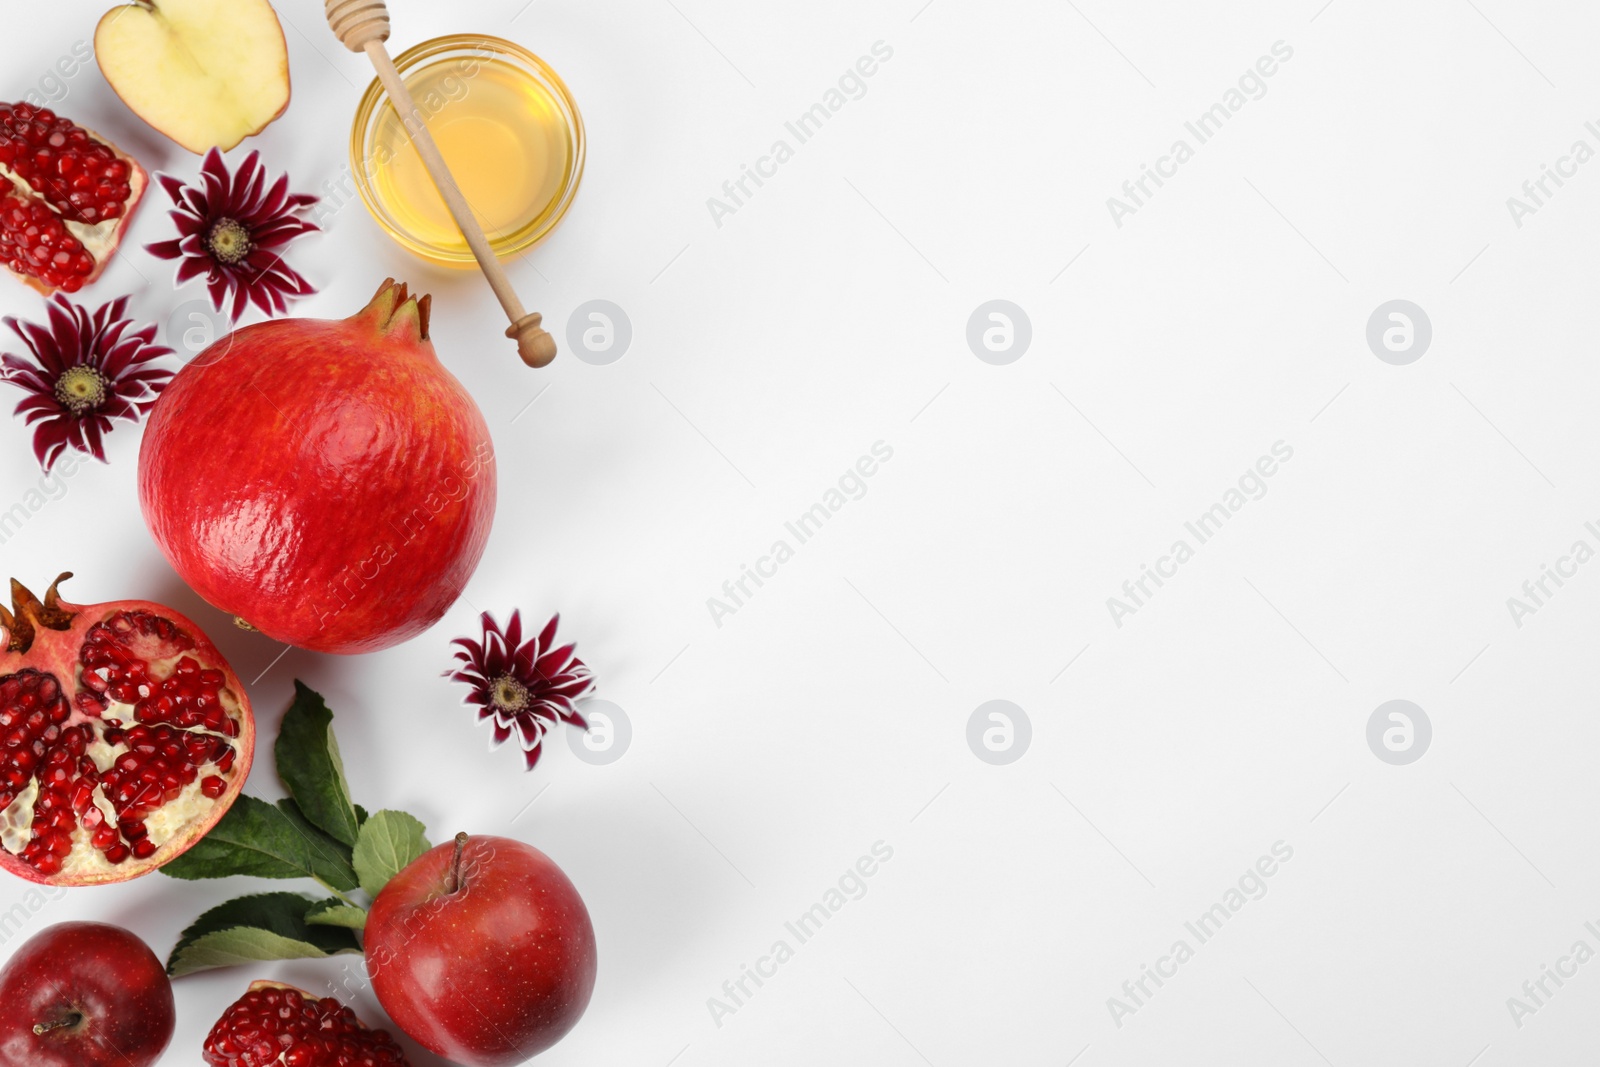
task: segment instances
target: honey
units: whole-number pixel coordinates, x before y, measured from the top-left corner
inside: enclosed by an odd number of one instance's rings
[[[430,133],[498,256],[510,256],[530,247],[553,228],[572,201],[582,170],[582,123],[564,85],[542,61],[509,42],[482,36],[431,41],[398,57],[397,66]],[[403,245],[436,262],[465,266],[473,264],[470,249],[457,228],[392,104],[375,83],[358,112],[351,151],[360,146],[357,185],[376,219]]]

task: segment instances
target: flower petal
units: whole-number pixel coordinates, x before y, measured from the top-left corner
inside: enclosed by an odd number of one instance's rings
[[[210,264],[206,259],[190,256],[181,259],[176,270],[175,284],[180,285],[207,272],[210,268]],[[162,258],[177,258],[182,252],[176,252],[171,256],[167,256]],[[175,247],[178,242],[171,242]]]
[[[184,186],[180,179],[165,173],[157,173],[156,178],[171,200],[175,203],[181,203],[181,196]]]

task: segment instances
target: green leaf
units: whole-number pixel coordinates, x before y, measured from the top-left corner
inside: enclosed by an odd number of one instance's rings
[[[312,940],[327,951],[336,951],[349,941],[335,932],[308,931],[303,922],[308,910],[317,910],[338,902],[332,899],[316,900],[300,892],[274,891],[235,898],[206,911],[185,930],[174,950],[179,951],[202,935],[237,926],[252,926],[270,930],[285,936]]]
[[[243,962],[300,958],[321,958],[335,954],[362,951],[353,930],[311,925],[306,920],[307,909],[320,910],[333,901],[314,901],[299,893],[275,892],[236,898],[208,910],[184,931],[168,960],[168,973],[174,976]]]
[[[368,819],[368,811],[359,804],[355,804],[354,809],[356,813],[358,824],[364,824]]]
[[[297,679],[295,700],[284,716],[275,748],[275,757],[279,776],[307,819],[336,840],[352,847],[356,844],[360,821],[351,799],[337,742],[331,726],[333,716],[322,697]]]
[[[203,970],[232,966],[249,962],[312,958],[325,958],[336,953],[325,952],[313,944],[254,927],[235,927],[201,936],[169,963],[169,974],[177,977]],[[361,948],[353,945],[337,952],[360,954]]]
[[[278,879],[319,877],[336,890],[348,891],[358,884],[353,870],[326,836],[319,835],[304,821],[293,818],[281,808],[247,795],[241,795],[216,826],[189,850],[160,869],[169,876],[187,880],[205,879],[241,875]]]
[[[430,849],[423,824],[412,816],[399,811],[383,810],[372,814],[363,826],[353,852],[353,861],[362,888],[375,898],[390,878]]]
[[[359,881],[352,865],[351,849],[310,824],[294,800],[286,798],[278,802],[277,807],[306,839],[313,876],[325,884],[339,891],[355,889]]]
[[[309,924],[339,927],[359,931],[364,929],[368,914],[365,909],[345,904],[334,899],[313,907],[305,916],[305,921]]]

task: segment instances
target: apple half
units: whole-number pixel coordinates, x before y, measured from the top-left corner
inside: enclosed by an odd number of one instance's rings
[[[214,147],[227,151],[267,126],[287,109],[291,92],[286,42],[279,19],[268,0],[137,0],[106,12],[97,26],[94,43],[97,61],[108,82],[125,103],[148,124],[188,150],[200,154]]]

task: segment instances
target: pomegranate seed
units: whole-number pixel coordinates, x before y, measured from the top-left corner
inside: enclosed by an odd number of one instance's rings
[[[119,865],[127,859],[130,853],[128,847],[122,844],[118,843],[105,850],[104,855],[105,859],[110,863],[114,865]]]
[[[146,837],[136,842],[132,847],[132,853],[136,859],[147,859],[157,851],[157,846]]]
[[[79,240],[65,229],[62,219],[44,201],[16,191],[14,187],[0,198],[0,256],[15,273],[36,278],[53,288],[67,289],[75,282],[79,285],[94,268],[94,261]]]
[[[66,175],[88,176],[97,196],[102,188],[114,194],[130,178],[131,168],[106,145],[92,141],[86,130],[46,109],[33,116],[17,110],[0,114],[0,134],[5,138],[0,157],[24,182],[64,216],[82,222],[93,222],[93,217],[73,213],[83,204],[74,204],[64,192],[68,185],[60,179]],[[103,197],[98,200],[90,198],[89,205],[101,210],[113,201]],[[33,151],[17,152],[18,142],[29,146]],[[125,193],[115,201],[127,198]]]
[[[201,780],[201,792],[208,797],[214,799],[223,795],[227,788],[227,784],[220,776],[211,775]]]

